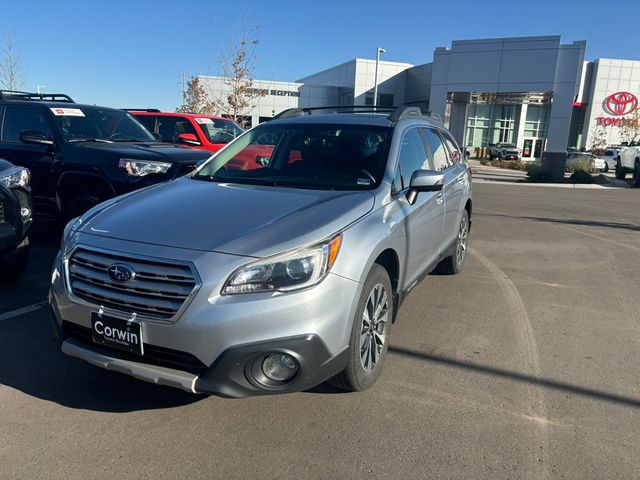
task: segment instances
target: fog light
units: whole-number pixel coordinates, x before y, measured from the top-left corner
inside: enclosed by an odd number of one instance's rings
[[[30,217],[31,215],[31,210],[28,208],[21,208],[21,215],[23,219],[26,219]]]
[[[296,374],[298,369],[297,362],[289,355],[281,353],[273,354],[266,357],[262,364],[262,369],[265,376],[271,380],[281,382],[289,380]]]

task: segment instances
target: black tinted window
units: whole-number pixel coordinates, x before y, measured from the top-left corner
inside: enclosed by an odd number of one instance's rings
[[[141,123],[149,132],[155,132],[155,123],[156,117],[154,116],[138,116],[134,115],[137,121]]]
[[[403,136],[399,154],[399,166],[403,188],[407,188],[409,184],[412,175],[416,170],[429,169],[428,157],[424,147],[424,144],[417,128],[413,128],[405,133]]]
[[[8,106],[5,112],[3,125],[2,140],[9,142],[20,142],[19,138],[20,132],[27,130],[33,130],[41,132],[47,137],[51,137],[51,131],[48,123],[44,115],[40,109],[32,107],[14,106]]]
[[[422,130],[426,141],[433,157],[434,170],[440,171],[446,169],[448,166],[448,156],[444,145],[438,132],[435,129],[425,128]]]

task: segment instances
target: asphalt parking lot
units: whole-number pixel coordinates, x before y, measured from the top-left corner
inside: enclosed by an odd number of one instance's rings
[[[599,478],[638,478],[640,474],[640,295],[640,192],[636,189],[586,189],[479,183],[475,187],[475,205],[470,252],[463,274],[453,277],[430,275],[408,298],[391,333],[391,353],[379,382],[368,392],[343,395],[324,385],[298,394],[233,400],[192,395],[102,370],[61,354],[53,339],[42,303],[46,297],[50,264],[57,248],[59,229],[52,225],[39,227],[32,260],[26,275],[15,286],[0,289],[0,478],[365,478]]]

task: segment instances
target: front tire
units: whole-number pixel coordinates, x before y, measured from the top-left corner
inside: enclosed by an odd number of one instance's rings
[[[104,200],[90,192],[81,192],[72,198],[68,203],[64,211],[64,219],[67,221],[80,216],[93,207]]]
[[[12,251],[3,255],[0,255],[0,283],[4,283],[12,281],[18,278],[23,273],[26,268],[28,263],[30,246],[29,245],[29,239],[27,236],[18,247]]]
[[[349,358],[347,366],[341,373],[330,379],[329,383],[342,390],[349,391],[361,391],[370,387],[380,375],[387,352],[389,340],[389,334],[394,312],[393,293],[388,273],[381,265],[374,264],[365,281],[354,320],[349,345]]]
[[[467,250],[470,225],[468,211],[464,208],[454,248],[454,253],[450,256],[445,258],[439,263],[436,269],[439,273],[448,275],[457,274],[462,271],[466,255]]]
[[[637,159],[634,166],[633,175],[634,186],[639,187],[640,187],[640,160]]]
[[[616,179],[623,180],[625,179],[627,173],[625,168],[621,166],[620,162],[618,161],[616,165],[616,168],[615,173]]]

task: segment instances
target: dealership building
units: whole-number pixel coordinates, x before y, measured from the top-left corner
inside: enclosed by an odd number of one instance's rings
[[[618,144],[633,140],[639,118],[638,101],[640,94],[640,61],[601,58],[585,62],[586,42],[562,43],[560,36],[531,37],[453,41],[451,47],[435,48],[432,62],[416,66],[405,63],[380,61],[378,71],[378,106],[414,105],[442,116],[446,125],[460,144],[481,148],[493,143],[510,142],[521,148],[523,160],[536,160],[542,157],[564,159],[567,147],[589,148],[595,143]],[[254,80],[253,87],[256,94],[249,115],[253,126],[268,119],[288,107],[373,105],[376,61],[366,59],[354,59],[292,82]],[[222,77],[198,76],[211,97],[223,98],[228,87]]]

